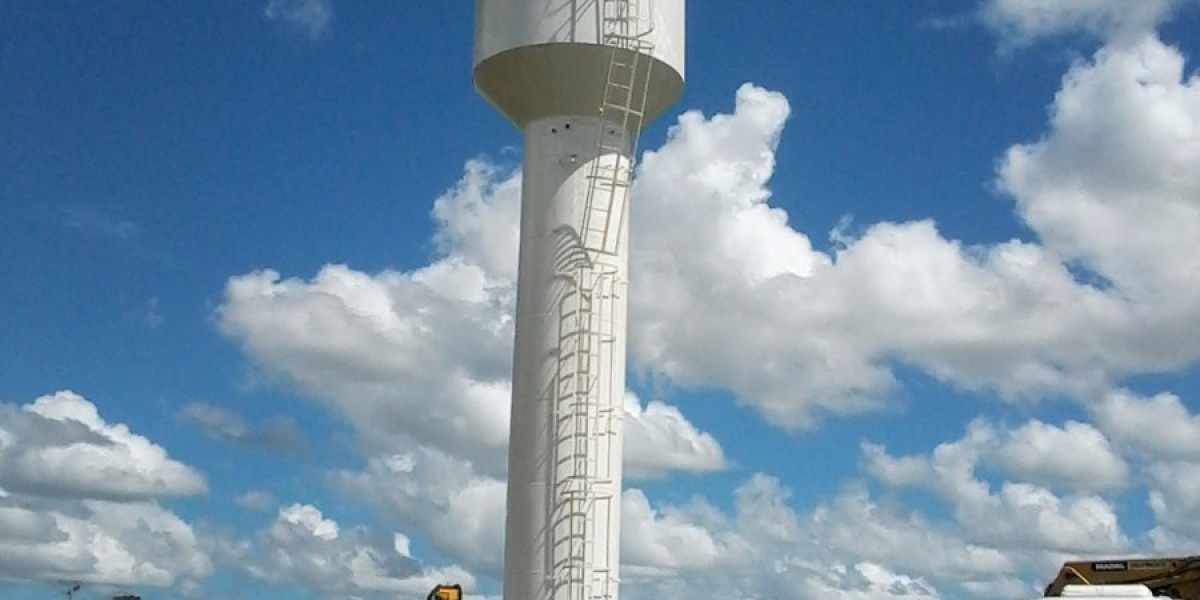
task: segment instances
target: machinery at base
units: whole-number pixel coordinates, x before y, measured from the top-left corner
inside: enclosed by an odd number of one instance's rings
[[[1187,557],[1139,558],[1087,561],[1076,561],[1064,563],[1055,579],[1045,587],[1044,597],[1073,596],[1128,596],[1132,594],[1118,592],[1129,587],[1143,586],[1150,591],[1148,595],[1169,597],[1181,600],[1200,600],[1200,555]],[[1104,594],[1105,587],[1117,593]],[[1078,590],[1074,594],[1072,588]]]
[[[462,587],[457,584],[437,584],[430,592],[427,597],[427,600],[463,600]]]

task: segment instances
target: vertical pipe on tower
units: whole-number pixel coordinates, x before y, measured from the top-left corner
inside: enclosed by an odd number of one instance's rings
[[[628,196],[627,178],[638,128],[673,103],[683,86],[684,0],[476,0],[474,80],[479,91],[524,133],[522,201],[504,566],[504,600],[616,600],[619,569],[622,416],[625,374]],[[640,91],[636,107],[606,108],[606,93],[627,84]],[[631,78],[614,86],[614,65],[631,65]],[[630,21],[619,36],[611,35],[622,14]],[[633,39],[633,50],[612,50]]]

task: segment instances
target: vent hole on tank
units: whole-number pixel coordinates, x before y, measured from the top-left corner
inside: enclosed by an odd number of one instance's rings
[[[568,123],[564,125],[564,129],[570,129],[571,125]]]
[[[557,128],[552,128],[551,130],[552,134],[556,134],[557,132]]]

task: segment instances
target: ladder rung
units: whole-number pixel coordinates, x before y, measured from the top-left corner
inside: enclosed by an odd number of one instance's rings
[[[609,191],[619,188],[626,188],[632,185],[628,182],[611,176],[600,175],[591,177],[592,178],[598,180],[598,183],[606,183],[612,186],[612,187]],[[597,209],[601,212],[607,213],[609,211],[602,209]]]
[[[606,110],[612,110],[619,111],[626,114],[635,114],[641,117],[642,113],[639,110],[625,105],[611,102],[606,102],[601,106]],[[617,85],[616,83],[611,85]]]

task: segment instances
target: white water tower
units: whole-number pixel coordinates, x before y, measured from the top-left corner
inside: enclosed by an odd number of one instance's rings
[[[474,80],[478,90],[524,133],[521,229],[508,481],[504,584],[504,600],[615,600],[618,595],[623,396],[625,390],[629,185],[639,130],[680,95],[684,75],[684,0],[476,0]]]

